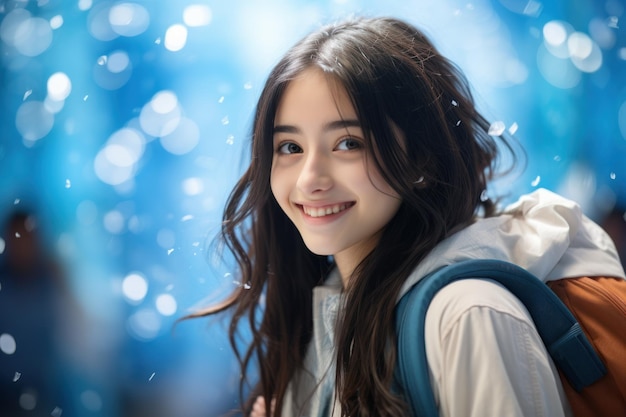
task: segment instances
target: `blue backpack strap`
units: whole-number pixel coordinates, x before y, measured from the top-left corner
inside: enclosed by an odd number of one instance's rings
[[[507,262],[495,260],[466,260],[442,268],[421,279],[414,287],[401,298],[396,310],[396,323],[398,356],[396,371],[396,377],[412,410],[415,417],[435,417],[439,415],[431,387],[424,338],[426,312],[431,301],[437,292],[446,285],[457,280],[469,278],[491,279],[501,284],[511,292],[526,306],[543,341],[554,362],[574,388],[578,391],[598,380],[606,373],[606,369],[574,317],[558,297],[539,279],[521,267]]]

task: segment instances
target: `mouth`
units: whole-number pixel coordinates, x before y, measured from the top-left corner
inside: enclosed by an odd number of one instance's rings
[[[339,213],[351,207],[356,203],[350,201],[349,203],[345,203],[330,205],[322,207],[311,207],[303,205],[298,205],[306,215],[314,218],[318,218],[327,216]]]

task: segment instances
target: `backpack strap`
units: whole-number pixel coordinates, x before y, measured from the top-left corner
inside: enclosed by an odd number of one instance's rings
[[[397,357],[396,377],[415,416],[424,417],[435,417],[439,415],[430,383],[429,370],[426,355],[424,337],[426,312],[431,301],[437,292],[446,285],[457,280],[469,278],[490,279],[502,284],[526,306],[543,341],[554,362],[571,384],[578,391],[601,378],[607,372],[605,367],[572,314],[557,296],[539,279],[521,267],[507,262],[495,260],[466,260],[439,269],[423,278],[403,296],[396,307]]]

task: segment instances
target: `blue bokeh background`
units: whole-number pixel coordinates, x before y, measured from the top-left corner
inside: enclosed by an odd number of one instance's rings
[[[65,267],[67,283],[77,307],[64,317],[59,344],[59,382],[66,394],[63,416],[217,416],[236,406],[239,371],[227,341],[225,319],[188,320],[173,328],[176,319],[223,296],[239,282],[227,261],[221,262],[209,242],[219,227],[224,200],[245,165],[248,134],[256,100],[268,71],[290,45],[319,24],[354,15],[391,15],[407,19],[425,30],[441,50],[464,70],[473,86],[479,106],[497,130],[513,133],[527,152],[527,165],[494,185],[490,194],[505,194],[505,202],[538,187],[550,188],[578,201],[588,215],[599,221],[614,207],[626,206],[626,2],[622,0],[464,0],[343,0],[191,1],[5,0],[0,3],[1,66],[0,71],[0,220],[19,207],[34,211],[45,243]],[[10,358],[0,339],[0,355]],[[0,240],[0,259],[5,245]]]

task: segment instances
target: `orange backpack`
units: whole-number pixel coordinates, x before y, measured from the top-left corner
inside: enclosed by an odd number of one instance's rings
[[[607,372],[601,379],[577,392],[561,373],[563,385],[575,417],[620,416],[626,416],[626,281],[619,278],[595,277],[580,277],[547,282],[549,286],[570,310],[579,323],[583,331],[606,366]]]

